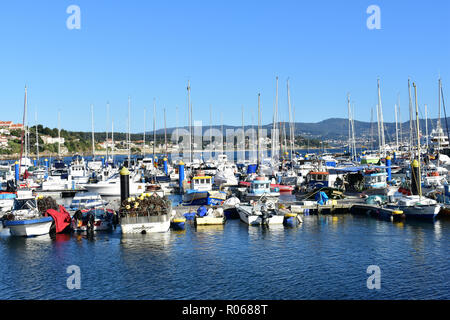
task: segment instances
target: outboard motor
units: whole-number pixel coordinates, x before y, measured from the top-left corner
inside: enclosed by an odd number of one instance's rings
[[[265,200],[263,204],[261,207],[261,211],[262,217],[261,215],[262,221],[262,225],[266,225],[267,226],[269,222],[269,217],[270,219],[271,215],[268,209]]]
[[[6,191],[9,192],[16,192],[17,190],[17,188],[15,184],[14,180],[8,180],[6,184]]]
[[[117,213],[117,212],[114,211],[114,213],[112,219],[113,227],[115,231],[116,227],[119,223],[119,217]]]
[[[95,218],[93,213],[88,213],[87,216],[87,223],[86,228],[87,226],[87,232],[92,232],[94,228],[94,226]]]

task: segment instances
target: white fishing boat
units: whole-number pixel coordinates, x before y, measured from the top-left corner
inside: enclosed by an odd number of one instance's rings
[[[248,205],[237,204],[236,209],[238,213],[241,220],[245,223],[249,225],[260,225],[264,224],[266,225],[279,224],[283,224],[284,220],[284,214],[281,214],[275,210],[275,203],[271,201],[261,201],[257,203],[253,202]]]
[[[3,225],[5,228],[9,228],[11,236],[23,236],[27,237],[48,234],[53,221],[52,217],[48,216],[49,217],[42,216],[38,210],[36,198],[32,195],[31,191],[18,191],[11,214],[7,216],[6,220],[3,220]]]

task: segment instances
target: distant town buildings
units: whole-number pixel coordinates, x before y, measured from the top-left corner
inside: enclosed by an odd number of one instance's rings
[[[64,144],[65,140],[64,138],[60,138],[56,137],[55,138],[48,136],[46,136],[42,135],[41,138],[45,144],[50,144],[59,143]]]
[[[0,129],[14,130],[21,129],[23,128],[23,124],[15,124],[11,121],[0,121]]]

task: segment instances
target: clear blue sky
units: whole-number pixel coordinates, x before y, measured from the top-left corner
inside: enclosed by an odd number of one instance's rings
[[[346,93],[350,92],[355,105],[355,119],[370,121],[370,109],[377,104],[377,77],[381,78],[384,121],[394,121],[394,103],[400,92],[402,120],[408,120],[407,77],[417,82],[420,107],[428,103],[430,116],[437,116],[437,77],[441,73],[448,106],[450,101],[450,0],[418,1],[396,0],[320,1],[249,1],[111,1],[59,0],[55,1],[6,1],[0,7],[0,120],[22,121],[24,85],[29,87],[29,118],[34,124],[34,112],[37,107],[39,122],[51,127],[57,127],[57,110],[61,110],[61,127],[70,130],[90,131],[90,104],[95,105],[95,131],[104,131],[106,126],[106,101],[110,103],[116,131],[126,131],[127,99],[130,94],[132,105],[132,132],[143,130],[143,109],[147,108],[147,129],[152,126],[153,97],[157,103],[157,128],[164,127],[162,107],[167,107],[167,127],[176,125],[176,105],[179,110],[179,125],[187,125],[187,79],[191,81],[194,118],[209,125],[209,104],[213,109],[213,122],[220,125],[221,113],[225,124],[240,125],[242,104],[246,111],[246,123],[251,123],[251,113],[257,116],[257,93],[261,92],[263,123],[271,122],[275,93],[275,75],[280,77],[279,103],[281,119],[287,119],[286,78],[290,78],[292,103],[296,113],[296,121],[315,122],[331,117],[347,117]],[[381,30],[369,30],[366,26],[367,6],[375,4],[381,7]],[[81,8],[81,30],[66,29],[67,8],[72,3]]]

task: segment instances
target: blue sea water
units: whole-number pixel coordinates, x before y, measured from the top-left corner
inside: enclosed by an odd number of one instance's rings
[[[119,230],[97,233],[92,237],[80,234],[23,238],[11,237],[4,229],[0,234],[0,299],[450,299],[449,238],[450,221],[393,223],[366,217],[344,214],[338,215],[305,216],[300,227],[250,227],[238,220],[228,220],[224,226],[212,226],[196,227],[189,223],[184,231],[171,231],[162,234],[122,235]],[[371,265],[379,266],[381,273],[381,289],[367,289],[367,268]],[[80,289],[69,289],[67,268],[73,265],[80,267]]]

